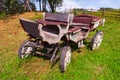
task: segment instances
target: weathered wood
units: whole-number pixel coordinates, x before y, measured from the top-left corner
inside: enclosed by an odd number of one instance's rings
[[[60,21],[61,22],[69,22],[69,14],[64,13],[58,14],[49,13],[45,13],[45,20]]]
[[[24,30],[25,31],[29,34],[37,38],[42,38],[39,36],[38,23],[36,23],[36,22],[24,19],[20,19],[20,23],[21,23]]]

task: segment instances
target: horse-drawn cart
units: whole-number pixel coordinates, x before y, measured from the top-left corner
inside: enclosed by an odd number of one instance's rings
[[[79,15],[75,16],[72,14],[60,13],[62,14],[45,13],[44,18],[44,20],[31,21],[29,20],[24,19],[20,19],[20,22],[25,32],[27,32],[28,36],[28,39],[23,42],[20,46],[18,51],[20,59],[26,57],[31,54],[41,54],[39,55],[50,57],[50,62],[55,61],[55,60],[57,56],[58,51],[60,51],[60,70],[64,72],[65,70],[66,72],[66,66],[70,63],[71,57],[71,45],[70,47],[71,42],[74,42],[75,45],[76,43],[79,48],[86,46],[84,45],[84,41],[90,32],[96,29],[102,21],[103,20],[96,17],[88,15]],[[91,40],[91,50],[93,50],[98,47],[99,47],[103,38],[103,33],[102,31],[98,31]],[[65,45],[61,45],[62,41],[64,44]]]

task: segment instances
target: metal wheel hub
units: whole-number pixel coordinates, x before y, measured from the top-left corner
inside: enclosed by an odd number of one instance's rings
[[[25,44],[25,45],[22,49],[22,53],[21,57],[23,58],[28,56],[28,55],[32,53],[33,49],[32,47],[28,46],[29,42]]]

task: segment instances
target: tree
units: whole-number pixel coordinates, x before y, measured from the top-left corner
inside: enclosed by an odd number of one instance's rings
[[[32,13],[32,9],[30,5],[30,1],[28,0],[24,0],[24,2],[25,6],[24,4],[26,11],[27,9],[30,10]]]
[[[5,1],[1,0],[3,1],[0,1],[0,6],[1,4],[0,8],[0,12],[4,12],[7,11],[7,8],[5,4]]]
[[[46,8],[47,0],[35,0],[40,3],[39,4],[40,11],[46,11]]]
[[[102,10],[107,11],[111,11],[115,9],[107,7],[103,7],[99,9],[101,10],[99,11],[104,11]]]
[[[25,11],[24,10],[22,4],[20,4],[18,0],[5,0],[4,2],[5,10],[6,8],[5,12],[8,14],[11,14],[21,12]]]
[[[43,0],[42,4],[43,10],[43,11],[47,11],[46,7],[47,1],[48,0]]]
[[[40,11],[42,11],[42,6],[41,8],[42,0],[37,0],[35,1],[40,3],[39,4]]]
[[[56,7],[61,6],[63,1],[64,0],[48,0],[48,2],[50,6],[51,11],[54,12],[56,11]]]
[[[35,0],[40,3],[39,4],[40,11],[47,11],[47,6],[49,5],[50,6],[50,10],[53,12],[57,11],[56,10],[56,7],[61,6],[63,1],[64,0]]]

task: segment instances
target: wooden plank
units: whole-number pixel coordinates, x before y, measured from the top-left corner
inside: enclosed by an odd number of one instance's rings
[[[53,14],[55,13],[45,13],[45,20],[60,21],[61,22],[69,22],[69,15],[65,13]]]

